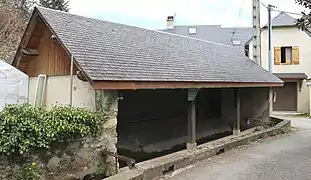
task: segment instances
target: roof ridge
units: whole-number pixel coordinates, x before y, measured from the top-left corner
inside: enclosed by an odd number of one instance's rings
[[[273,18],[272,20],[283,15],[286,15],[292,18],[292,19],[296,19],[295,18],[291,16],[291,15],[284,11],[281,11],[278,15]]]
[[[214,26],[215,27],[216,26],[220,26],[221,28],[221,24],[190,24],[188,25],[184,24],[180,24],[182,25],[175,25],[173,26],[182,27],[180,26],[184,27],[197,26]]]
[[[114,22],[109,21],[95,18],[89,17],[84,16],[75,14],[68,12],[61,11],[53,9],[42,7],[36,7],[40,12],[40,9],[44,9],[50,11],[54,11],[54,12],[67,14],[80,17],[91,19],[100,21],[105,22],[111,23],[133,27],[146,30],[160,33],[167,34],[174,36],[190,39],[195,40],[202,42],[213,44],[221,46],[228,47],[233,49],[233,47],[228,45],[223,44],[215,42],[203,40],[201,39],[190,37],[177,34],[170,33],[157,30],[149,29],[135,26]]]

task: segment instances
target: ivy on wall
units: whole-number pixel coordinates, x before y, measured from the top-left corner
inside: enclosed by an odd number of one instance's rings
[[[101,124],[106,121],[107,117],[103,111],[99,113],[96,111],[89,110],[82,108],[63,106],[56,106],[49,110],[44,107],[34,107],[27,104],[21,105],[8,105],[0,114],[0,155],[4,155],[8,156],[15,155],[24,155],[36,149],[49,149],[56,143],[64,142],[87,136],[89,135],[94,136],[98,135],[101,131]]]

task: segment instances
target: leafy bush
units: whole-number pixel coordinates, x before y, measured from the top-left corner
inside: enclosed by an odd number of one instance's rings
[[[55,143],[64,142],[89,135],[96,136],[100,131],[103,123],[106,119],[107,115],[82,108],[71,107],[67,106],[56,106],[49,110],[44,107],[39,107],[37,108],[27,104],[21,105],[8,105],[0,114],[0,155],[10,155],[17,154],[22,155],[34,149],[43,148],[49,149]]]
[[[39,165],[37,163],[33,162],[32,161],[31,165],[25,164],[14,174],[14,179],[19,180],[40,180],[43,175],[43,171]]]

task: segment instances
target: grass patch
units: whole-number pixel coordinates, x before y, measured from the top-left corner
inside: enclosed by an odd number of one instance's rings
[[[297,117],[305,117],[310,118],[310,114],[308,113],[302,113],[304,114],[300,114],[294,115]]]

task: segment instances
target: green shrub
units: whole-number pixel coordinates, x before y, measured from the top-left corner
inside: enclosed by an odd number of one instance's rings
[[[49,110],[44,107],[39,107],[37,108],[27,104],[21,105],[8,105],[0,114],[0,154],[10,155],[17,154],[22,155],[32,150],[40,148],[50,148],[55,143],[64,142],[89,135],[96,136],[100,131],[103,123],[107,117],[105,114],[82,108],[63,106],[56,106]]]
[[[14,179],[19,180],[39,180],[41,179],[43,175],[43,171],[42,169],[37,163],[33,162],[32,161],[31,165],[27,164],[25,164],[19,169],[14,174]]]

